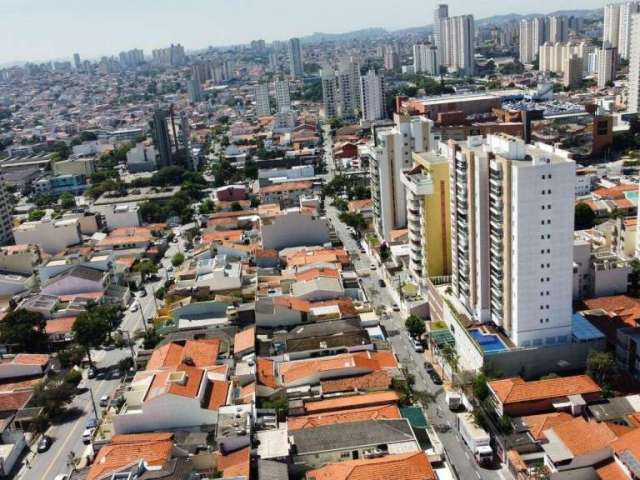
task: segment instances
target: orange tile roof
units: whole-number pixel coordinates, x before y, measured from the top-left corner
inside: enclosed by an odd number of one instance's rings
[[[349,262],[349,257],[344,249],[330,248],[325,249],[313,249],[307,250],[305,249],[290,253],[285,256],[286,265],[290,268],[314,264],[315,263],[340,263],[346,266]]]
[[[373,205],[373,200],[371,199],[364,199],[360,200],[353,200],[349,202],[348,203],[348,208],[350,212],[357,211],[364,209],[371,208]]]
[[[57,297],[61,302],[70,302],[76,299],[98,300],[104,297],[105,294],[104,291],[98,291],[94,292],[88,292],[75,294],[61,295]]]
[[[640,429],[635,429],[621,436],[612,442],[611,446],[618,455],[626,451],[632,454],[635,458],[640,460]]]
[[[297,181],[293,182],[286,182],[269,185],[260,188],[260,194],[268,193],[283,192],[287,191],[311,189],[313,187],[313,183],[310,181]]]
[[[370,480],[374,479],[381,480],[435,480],[436,476],[426,456],[423,452],[387,455],[379,458],[370,459],[352,460],[326,465],[318,469],[307,471],[306,480]]]
[[[248,447],[225,455],[218,454],[217,459],[217,469],[222,472],[224,477],[248,477],[250,472],[250,448]]]
[[[31,379],[16,381],[6,381],[0,382],[0,392],[8,392],[31,391],[35,386],[35,385],[41,381],[41,378],[36,377]]]
[[[260,384],[273,388],[277,388],[277,384],[274,369],[274,364],[276,363],[269,359],[265,358],[258,358],[256,363],[257,371],[257,378]]]
[[[149,242],[152,240],[148,237],[140,235],[122,236],[109,236],[101,240],[97,244],[97,246],[112,246],[124,244],[140,243]]]
[[[289,417],[287,421],[288,431],[306,428],[311,428],[328,425],[361,421],[385,419],[397,419],[401,418],[400,412],[398,408],[394,403],[384,405],[365,407],[339,411],[335,412],[329,412],[311,415],[293,417]]]
[[[597,189],[592,192],[593,196],[602,199],[615,199],[623,197],[625,192],[634,191],[638,191],[638,185],[632,184],[625,184],[621,185],[618,185],[614,187],[605,188],[601,188]]]
[[[389,374],[386,370],[379,370],[364,375],[334,379],[323,380],[320,382],[323,394],[358,390],[363,391],[387,389],[391,382],[391,378]]]
[[[546,399],[562,398],[571,395],[595,393],[601,392],[600,387],[589,377],[585,375],[577,375],[577,376],[548,379],[536,381],[526,382],[521,377],[516,377],[488,382],[490,387],[498,398],[504,405],[509,404]]]
[[[159,396],[166,394],[171,394],[191,398],[195,398],[198,394],[205,371],[200,368],[183,365],[174,371],[170,370],[164,370],[156,372],[151,385],[147,393],[145,400],[151,400]],[[185,382],[170,381],[170,375],[175,373],[184,372]]]
[[[7,392],[0,393],[0,412],[4,412],[15,411],[25,408],[28,403],[31,399],[33,395],[33,389],[29,390]]]
[[[87,475],[87,480],[98,480],[106,477],[124,467],[142,460],[149,466],[161,466],[170,460],[173,447],[173,435],[169,433],[153,433],[147,434],[115,435],[111,442],[100,449]]]
[[[256,391],[256,384],[257,383],[253,382],[248,384],[240,389],[239,397],[242,403],[250,403],[253,401]]]
[[[252,327],[239,331],[235,334],[234,341],[234,353],[237,354],[237,353],[255,349],[255,341],[256,329],[254,325]]]
[[[306,281],[313,280],[320,277],[339,278],[340,275],[337,269],[325,268],[315,268],[296,274],[296,281]]]
[[[140,237],[144,237],[151,240],[152,236],[151,229],[147,227],[120,227],[112,230],[109,234],[109,236],[114,237],[133,237],[131,236]]]
[[[398,394],[394,391],[384,391],[382,392],[376,392],[360,395],[354,395],[337,397],[318,401],[306,402],[304,406],[308,414],[340,410],[345,409],[376,405],[381,405],[391,403],[396,403],[399,399]]]
[[[583,310],[602,310],[611,318],[620,318],[626,325],[635,327],[640,319],[640,300],[627,295],[614,295],[616,296],[600,297],[581,301],[586,308]]]
[[[226,405],[228,394],[230,387],[231,383],[226,381],[219,381],[215,380],[211,382],[211,391],[207,407],[209,410],[213,410],[217,411],[220,407]]]
[[[528,427],[530,432],[534,439],[539,441],[545,439],[543,431],[565,422],[572,420],[574,417],[565,412],[556,412],[552,413],[533,415],[522,417],[523,423]]]
[[[576,456],[584,455],[609,446],[611,442],[615,440],[616,436],[605,424],[596,422],[588,422],[582,417],[577,417],[569,421],[556,425],[551,429],[560,439],[565,446]]]
[[[190,358],[194,366],[199,367],[209,367],[215,365],[220,347],[220,341],[217,337],[212,339],[190,340],[186,341],[184,346],[174,342],[159,347],[154,350],[146,366],[146,370],[172,369],[177,367],[185,361]]]
[[[227,231],[222,231],[206,232],[202,234],[202,243],[209,243],[217,241],[229,241],[237,243],[242,240],[243,230],[225,230]]]
[[[601,480],[629,480],[629,478],[615,461],[612,461],[596,469],[596,473]]]
[[[50,360],[50,356],[46,354],[35,354],[19,353],[12,359],[12,363],[26,365],[33,365],[46,366]]]

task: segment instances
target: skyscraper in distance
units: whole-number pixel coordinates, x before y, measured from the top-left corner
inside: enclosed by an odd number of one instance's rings
[[[434,10],[433,24],[432,28],[432,32],[433,42],[436,48],[438,57],[438,65],[441,65],[441,40],[440,25],[442,20],[448,17],[448,5],[444,4],[438,4]]]
[[[469,76],[474,74],[475,66],[474,54],[475,48],[475,27],[473,15],[461,15],[463,16],[449,17],[441,20],[440,24],[441,64],[445,66],[450,70],[456,72],[460,75]]]
[[[631,37],[629,51],[629,77],[628,104],[627,108],[630,113],[640,113],[640,13],[631,16]]]
[[[290,92],[289,84],[288,80],[283,79],[275,80],[275,84],[274,86],[275,90],[276,100],[277,109],[280,113],[289,111],[291,107]]]
[[[302,52],[300,41],[298,38],[291,38],[288,43],[288,49],[290,69],[290,75],[294,78],[302,78],[304,75]]]
[[[79,53],[74,53],[73,57],[74,61],[74,65],[76,70],[80,70],[82,66],[81,61],[81,59]]]
[[[335,72],[332,68],[328,67],[321,70],[321,80],[323,103],[324,119],[333,119],[339,117],[338,104],[338,95],[337,80]]]
[[[155,148],[159,152],[158,163],[159,168],[170,166],[172,163],[172,152],[171,141],[167,122],[169,114],[165,109],[156,109],[153,115],[152,121],[150,123],[151,132]]]
[[[372,68],[366,74],[360,78],[360,94],[362,109],[362,118],[367,121],[373,121],[382,119],[386,117],[385,102],[385,88],[384,77],[382,73],[376,73]]]
[[[269,87],[267,83],[258,84],[255,90],[256,112],[256,117],[262,117],[271,115],[270,101],[269,92]]]

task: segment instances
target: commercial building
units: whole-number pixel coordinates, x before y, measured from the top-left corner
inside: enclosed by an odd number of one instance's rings
[[[271,114],[270,101],[269,90],[269,86],[267,83],[263,83],[256,86],[255,91],[255,104],[256,102],[255,112],[257,117],[270,116]]]
[[[501,327],[515,345],[525,347],[569,343],[572,329],[573,224],[574,220],[575,164],[565,151],[543,144],[527,145],[520,139],[505,135],[489,135],[486,139],[470,136],[466,142],[450,142],[445,146],[450,163],[451,184],[452,270],[452,291],[473,318],[481,322],[492,322]]]
[[[412,152],[424,152],[429,149],[430,125],[429,121],[423,117],[411,117],[394,114],[394,126],[388,127],[374,127],[373,142],[363,153],[369,157],[370,173],[374,215],[374,227],[378,235],[386,241],[390,241],[392,230],[405,227],[407,222],[407,211],[405,187],[402,182],[402,172],[412,167]]]
[[[366,121],[374,121],[382,119],[386,117],[385,104],[385,86],[384,77],[381,73],[377,73],[371,69],[368,73],[360,78],[360,96],[362,104],[362,119]]]
[[[462,76],[470,76],[474,74],[475,64],[474,59],[475,43],[475,34],[474,17],[471,15],[461,15],[463,16],[450,17],[440,20],[441,63],[451,71],[456,72]]]
[[[403,174],[402,178],[407,194],[407,216],[410,253],[409,271],[414,281],[424,289],[426,278],[451,275],[451,231],[449,205],[450,205],[449,164],[447,158],[430,152],[413,153],[414,168]]]
[[[302,78],[304,74],[302,52],[299,38],[291,38],[288,43],[288,49],[290,72],[291,77],[296,78]]]

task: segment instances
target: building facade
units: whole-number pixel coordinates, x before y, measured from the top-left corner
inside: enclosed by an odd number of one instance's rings
[[[473,76],[475,67],[474,57],[475,45],[475,32],[474,19],[472,15],[461,15],[463,16],[449,17],[441,20],[440,24],[441,62],[445,66],[451,71],[456,72],[462,76]]]
[[[288,43],[288,49],[290,72],[291,77],[298,79],[303,77],[304,73],[302,51],[299,38],[291,38]]]
[[[362,110],[362,119],[366,121],[374,121],[382,119],[386,117],[385,100],[385,86],[384,77],[381,73],[377,73],[373,70],[369,70],[368,73],[360,78],[360,94]]]

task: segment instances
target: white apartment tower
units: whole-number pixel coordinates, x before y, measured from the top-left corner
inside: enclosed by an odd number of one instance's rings
[[[448,13],[448,5],[444,4],[438,4],[434,10],[433,26],[432,31],[433,43],[436,48],[436,52],[437,56],[438,66],[442,65],[441,56],[442,50],[440,28],[441,21],[449,16]]]
[[[382,119],[386,117],[385,108],[385,88],[384,77],[381,72],[377,74],[374,70],[370,69],[366,74],[360,78],[360,95],[362,111],[362,119],[366,121],[373,121]]]
[[[360,64],[351,60],[345,60],[339,64],[337,79],[339,92],[338,109],[339,107],[340,118],[356,119],[361,106],[360,93]]]
[[[328,120],[339,117],[338,106],[338,96],[337,81],[335,73],[332,68],[323,68],[321,72],[321,79],[323,102],[324,118]]]
[[[633,15],[640,12],[640,1],[634,1],[632,2],[627,2],[620,4],[619,9],[620,7],[619,19],[617,52],[620,57],[624,59],[629,59],[631,36],[631,23]]]
[[[545,22],[543,18],[535,17],[536,18],[522,20],[520,23],[519,48],[520,58],[520,62],[524,64],[533,62],[538,54],[539,47],[544,43],[545,37]]]
[[[473,75],[475,64],[474,60],[475,40],[475,34],[474,19],[472,15],[462,15],[464,16],[449,17],[441,20],[440,25],[441,63],[452,71],[456,71],[460,75],[468,76]]]
[[[422,44],[413,45],[413,57],[414,73],[426,73],[432,75],[437,75],[439,72],[437,49],[434,45]]]
[[[371,189],[372,193],[374,216],[374,227],[379,236],[386,241],[390,241],[390,234],[392,230],[407,227],[407,199],[405,187],[402,181],[402,172],[412,167],[412,151],[420,153],[429,149],[430,122],[427,118],[405,116],[394,114],[394,127],[374,127],[372,138],[373,143],[369,146]]]
[[[604,11],[603,38],[603,43],[613,47],[618,47],[619,34],[620,28],[620,4],[610,4],[605,6]]]
[[[270,103],[269,90],[269,86],[267,83],[263,83],[256,86],[255,92],[256,110],[256,117],[262,117],[271,115]]]
[[[290,73],[291,77],[298,79],[304,76],[302,53],[302,51],[299,38],[291,38],[288,43],[288,53],[289,57]]]
[[[598,51],[597,82],[598,88],[605,88],[609,82],[611,82],[615,79],[616,65],[617,49],[614,47],[604,47]]]
[[[631,19],[631,38],[629,52],[629,72],[628,103],[627,110],[632,113],[636,113],[640,112],[640,13],[632,15]]]
[[[471,136],[464,142],[451,141],[442,147],[450,159],[451,192],[452,290],[475,321],[492,322],[501,327],[517,346],[530,347],[568,343],[571,335],[575,164],[566,152],[545,144],[528,145],[518,138],[502,134],[487,137]]]
[[[279,113],[289,112],[291,105],[289,83],[287,80],[279,79],[281,80],[276,80],[274,85],[275,91],[277,109]]]
[[[546,39],[552,43],[562,42],[566,42],[568,38],[568,18],[564,16],[551,16],[547,18],[549,34]]]

